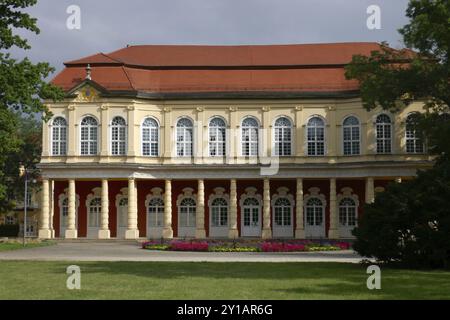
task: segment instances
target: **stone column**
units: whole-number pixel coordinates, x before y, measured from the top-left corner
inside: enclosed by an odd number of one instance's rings
[[[76,217],[76,199],[75,180],[69,180],[68,201],[68,212],[67,225],[65,233],[65,238],[68,239],[76,239],[77,237]]]
[[[368,203],[373,203],[375,198],[374,184],[374,180],[372,177],[368,177],[366,180],[365,197],[365,202]]]
[[[46,179],[42,181],[42,200],[40,221],[39,236],[40,239],[50,239],[51,237],[51,231],[49,228],[49,180]],[[23,231],[26,232],[26,230]]]
[[[55,238],[54,222],[54,205],[55,207],[54,198],[54,180],[50,180],[49,185],[50,202],[49,213],[49,228],[51,232],[51,238]]]
[[[271,224],[270,213],[270,182],[268,178],[264,179],[263,201],[263,223],[262,238],[264,239],[268,239],[272,238]]]
[[[229,208],[230,214],[230,220],[228,236],[231,239],[235,239],[239,237],[237,221],[237,182],[234,178],[230,182],[230,210]]]
[[[110,237],[109,222],[109,201],[108,184],[108,180],[104,179],[102,181],[101,202],[101,226],[99,231],[98,232],[98,238],[101,239],[109,239]]]
[[[197,204],[196,211],[196,232],[195,237],[198,238],[206,238],[205,223],[205,205],[204,184],[204,180],[198,180]]]
[[[166,239],[172,239],[173,237],[172,220],[172,199],[171,184],[171,180],[166,180],[165,183],[164,204],[164,221],[163,238]]]
[[[337,179],[334,178],[330,179],[330,226],[328,234],[329,239],[338,239],[339,237],[338,215],[337,209],[336,188],[336,180]]]
[[[137,225],[137,197],[136,182],[134,178],[130,178],[128,181],[128,226],[125,235],[125,239],[137,239],[139,236],[139,231]]]
[[[297,180],[296,197],[296,223],[295,238],[300,239],[304,239],[305,237],[304,223],[303,192],[303,182],[302,178],[298,178]]]

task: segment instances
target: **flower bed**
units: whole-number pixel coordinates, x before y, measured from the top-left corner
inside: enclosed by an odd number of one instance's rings
[[[163,240],[159,241],[148,241],[142,243],[142,248],[148,250],[171,251],[213,252],[307,252],[348,250],[352,246],[347,242],[321,242],[306,240],[289,240],[281,241],[273,240],[269,241],[255,240],[226,241],[222,240],[178,240],[166,241]]]

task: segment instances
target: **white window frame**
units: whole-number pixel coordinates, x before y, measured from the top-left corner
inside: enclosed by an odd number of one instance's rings
[[[190,188],[184,188],[177,198],[177,203],[176,201],[177,206],[178,220],[178,237],[195,237],[196,223],[197,200],[197,196],[194,192],[194,189]],[[181,204],[186,199],[192,199],[195,205],[193,207],[193,213],[192,210],[188,210],[188,215],[186,218],[187,226],[182,226],[180,222],[182,207],[186,207]],[[188,222],[192,222],[192,226],[190,223]],[[191,208],[191,206],[188,207]],[[190,217],[193,216],[193,220],[192,217]]]
[[[50,126],[50,138],[51,154],[54,156],[66,156],[67,154],[68,141],[67,137],[68,129],[67,120],[62,116],[58,115],[52,120],[52,124]],[[60,119],[64,120],[65,125],[55,125],[55,121]],[[55,130],[57,130],[59,139],[55,139]],[[54,146],[55,142],[57,145],[57,150],[59,151],[55,152],[55,150]],[[64,132],[65,139],[61,139],[62,132]],[[64,145],[64,148],[61,146]]]
[[[227,152],[227,123],[225,119],[219,116],[213,116],[208,122],[208,155],[211,157],[225,157]],[[211,130],[215,131],[216,138],[217,137],[221,136],[219,134],[221,129],[223,129],[224,130],[223,141],[218,140],[214,141],[211,141]],[[212,121],[216,120],[217,119],[223,122],[223,126],[211,126]],[[215,145],[216,152],[217,153],[213,154],[211,148],[211,144]],[[219,150],[223,150],[223,154],[219,154],[221,153],[217,151]]]
[[[83,156],[97,156],[98,154],[99,146],[100,142],[99,135],[99,122],[97,118],[95,116],[91,115],[87,115],[83,116],[80,122],[79,137],[79,142],[80,148],[79,146],[80,155]],[[95,120],[97,124],[95,126],[93,125],[82,125],[83,121],[87,118],[91,118]],[[87,127],[88,131],[88,139],[86,140],[82,140],[82,132],[84,127]],[[89,143],[88,144],[88,148],[86,149],[90,152],[86,153],[83,153],[83,145],[82,147],[83,142]],[[94,129],[95,127],[96,133],[96,138],[95,140],[91,138],[92,133],[90,129]],[[95,150],[91,150],[91,143],[92,143],[95,142],[96,146]]]
[[[305,128],[305,152],[306,156],[313,157],[321,157],[326,156],[327,152],[327,138],[326,140],[327,128],[326,130],[327,125],[325,120],[322,116],[318,115],[314,115],[310,117],[309,117],[306,123]],[[323,124],[322,126],[310,126],[310,121],[314,119],[315,118],[317,118],[321,120]],[[323,130],[323,140],[318,140],[317,137],[317,129],[319,129],[322,128]],[[310,143],[314,143],[315,147],[315,152],[314,154],[310,154],[309,149],[309,145]],[[317,148],[319,143],[323,143],[323,154],[320,154],[317,152],[318,148]],[[314,128],[314,139],[310,139],[308,132],[310,128]]]
[[[359,119],[359,118],[354,115],[347,115],[342,122],[342,154],[345,156],[354,156],[361,155],[361,123]],[[345,123],[349,118],[353,118],[357,120],[358,124],[357,125],[353,124],[347,125]],[[347,127],[350,131],[350,140],[345,140],[345,132],[344,132]],[[351,152],[348,154],[344,153],[346,152],[345,145],[346,142],[350,143],[350,148]],[[354,139],[353,136],[353,128],[357,128],[358,130],[358,139]],[[358,144],[358,151],[356,154],[353,149],[353,145],[356,141]]]
[[[145,117],[141,124],[141,152],[142,156],[149,157],[159,157],[160,155],[160,145],[161,136],[160,138],[161,133],[160,128],[160,124],[158,120],[153,117]],[[156,125],[156,127],[148,126],[144,125],[147,120],[153,121]],[[144,130],[149,130],[149,139],[148,141],[144,140]],[[151,139],[152,135],[152,130],[156,130],[157,140],[155,141]],[[144,149],[144,144],[149,144],[149,154],[145,154]],[[156,150],[157,150],[156,154],[152,154],[152,145],[156,145]]]
[[[163,193],[163,188],[155,187],[151,189],[149,195],[148,193],[145,200],[146,216],[146,234],[147,238],[154,239],[161,239],[163,236],[164,223],[165,215],[164,216],[165,208],[165,201]],[[152,208],[153,212],[154,218],[153,222],[161,222],[161,225],[155,225],[154,223],[150,224],[150,208]],[[162,206],[154,206],[149,204],[154,201],[160,201],[162,204]]]
[[[195,137],[194,122],[191,118],[187,117],[182,117],[177,119],[175,126],[175,135],[174,139],[175,143],[174,145],[175,149],[175,157],[189,158],[193,157],[195,153],[194,146]],[[183,119],[190,121],[191,125],[190,127],[179,127],[178,125]],[[191,141],[186,141],[186,132],[190,129],[191,131]],[[183,141],[178,141],[178,134],[179,130],[183,130]],[[179,148],[180,144],[184,146],[182,154],[179,154]],[[186,148],[189,144],[190,143],[190,154],[186,153]]]
[[[353,192],[352,188],[346,187],[341,189],[341,193],[338,194],[336,199],[337,207],[338,218],[339,228],[339,232],[341,237],[350,238],[354,238],[351,234],[351,230],[356,227],[357,227],[358,223],[359,211],[359,207],[360,205],[358,195]],[[346,224],[341,224],[341,202],[347,198],[352,200],[355,204],[354,209],[355,207],[355,225],[351,226],[348,225],[348,210],[346,210]]]
[[[111,121],[110,124],[110,128],[109,132],[110,136],[110,151],[112,156],[125,156],[127,153],[127,139],[128,133],[127,135],[128,128],[126,120],[121,116],[114,116]],[[122,119],[124,124],[113,124],[113,123],[115,119]],[[116,139],[113,138],[113,130],[117,129],[117,134],[118,138]],[[123,137],[121,137],[120,130],[123,129]],[[117,151],[115,151],[114,143],[115,144],[117,144]],[[120,151],[121,147],[123,147],[123,152]]]
[[[229,195],[225,193],[225,189],[221,187],[216,187],[218,188],[214,188],[213,192],[210,196],[208,201],[209,213],[209,237],[227,237],[228,235],[230,220],[230,206]],[[214,224],[213,213],[215,207],[219,208],[218,216],[219,224]],[[219,199],[223,199],[225,201],[225,205],[214,206],[214,202]],[[226,210],[226,224],[222,224],[222,220],[223,208],[227,209]]]
[[[261,138],[260,130],[261,126],[259,121],[256,117],[252,116],[247,116],[242,119],[240,129],[240,155],[244,157],[258,157],[261,151],[261,142],[260,144]],[[248,142],[244,141],[243,136],[244,138],[244,130],[247,130],[256,129],[257,138],[256,139],[256,153],[253,146],[253,148],[251,146],[255,144],[255,140],[251,140],[251,131],[249,131],[250,135],[249,136],[249,140]],[[251,119],[256,122],[256,126],[255,127],[245,126],[244,128],[244,121],[249,120],[247,119]],[[244,143],[249,145],[248,151],[249,150],[248,154],[244,154]]]
[[[425,152],[425,145],[423,141],[418,137],[418,133],[417,130],[408,130],[409,122],[412,116],[414,116],[415,112],[408,114],[405,121],[405,150],[407,154],[424,154]],[[413,151],[409,151],[408,148],[408,142],[410,142],[410,140],[413,144]],[[421,146],[421,150],[417,151],[419,146]],[[412,133],[409,132],[412,131]]]
[[[388,115],[384,113],[380,114],[378,114],[375,119],[374,125],[375,127],[375,148],[376,154],[392,154],[393,152],[393,123],[392,118]],[[383,116],[384,116],[388,118],[389,119],[389,123],[385,122],[380,122],[379,124],[378,119]],[[384,136],[380,137],[379,138],[378,132],[379,134],[379,129],[381,129]],[[386,141],[389,141],[389,150],[386,150]],[[388,129],[389,127],[389,138],[386,138],[386,134],[388,131],[387,127]],[[382,144],[382,149],[379,149],[379,142],[383,143]]]
[[[263,205],[262,196],[256,193],[259,191],[254,187],[247,187],[244,194],[241,195],[239,204],[241,212],[241,236],[244,237],[249,236],[253,237],[257,237],[261,236],[262,224],[262,213]],[[258,202],[258,206],[249,206],[258,208],[258,225],[256,229],[254,226],[245,226],[244,215],[244,210],[247,205],[245,205],[245,201],[250,198],[255,198]],[[251,232],[255,232],[256,233],[249,234],[245,234],[245,232]],[[245,230],[249,228],[251,230]],[[252,212],[249,213],[252,214]]]
[[[100,230],[101,226],[101,187],[95,187],[97,188],[93,188],[91,193],[87,195],[85,203],[86,207],[86,214],[87,234],[87,238],[97,238],[98,236],[98,230]],[[98,207],[97,217],[96,222],[97,225],[93,226],[90,223],[90,221],[91,207]],[[97,206],[91,206],[91,204],[93,200],[98,198],[100,200],[100,204]]]
[[[273,123],[272,138],[273,143],[272,144],[272,156],[289,157],[294,154],[293,146],[294,148],[294,138],[295,134],[293,122],[288,116],[283,115],[276,118]],[[290,152],[288,154],[284,154],[284,147],[281,148],[283,154],[279,154],[277,146],[279,144],[289,144],[289,148]],[[283,126],[278,126],[277,121],[281,119],[286,119],[289,123],[289,127]],[[289,129],[290,136],[290,140],[285,142],[284,137],[284,132]],[[276,139],[278,129],[281,130],[281,141]]]
[[[274,194],[271,201],[272,213],[272,221],[273,237],[277,238],[288,237],[294,237],[294,209],[295,203],[293,195],[289,193],[289,189],[286,187],[279,187],[276,194]],[[290,225],[285,224],[285,212],[282,212],[282,224],[280,225],[276,224],[276,218],[277,210],[280,206],[277,205],[278,200],[285,199],[289,202],[289,217]]]

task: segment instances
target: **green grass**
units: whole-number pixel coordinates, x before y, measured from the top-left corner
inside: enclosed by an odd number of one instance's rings
[[[25,246],[24,247],[22,242],[10,242],[0,243],[0,252],[2,251],[6,251],[22,249],[26,249],[40,247],[46,246],[53,245],[56,243],[52,241],[43,241],[41,242],[27,242]]]
[[[0,261],[0,299],[450,299],[450,271],[417,271],[382,268],[382,290],[368,290],[366,286],[367,275],[365,268],[359,265],[338,263],[208,263],[154,262],[72,262]],[[81,267],[81,290],[67,290],[66,285],[66,267],[73,264]]]

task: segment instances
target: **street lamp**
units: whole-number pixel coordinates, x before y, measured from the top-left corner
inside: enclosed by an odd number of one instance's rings
[[[22,163],[19,168],[19,176],[22,177],[24,176],[25,180],[24,200],[24,214],[23,233],[23,246],[27,245],[26,244],[26,240],[27,220],[27,208],[28,188],[28,171]]]

